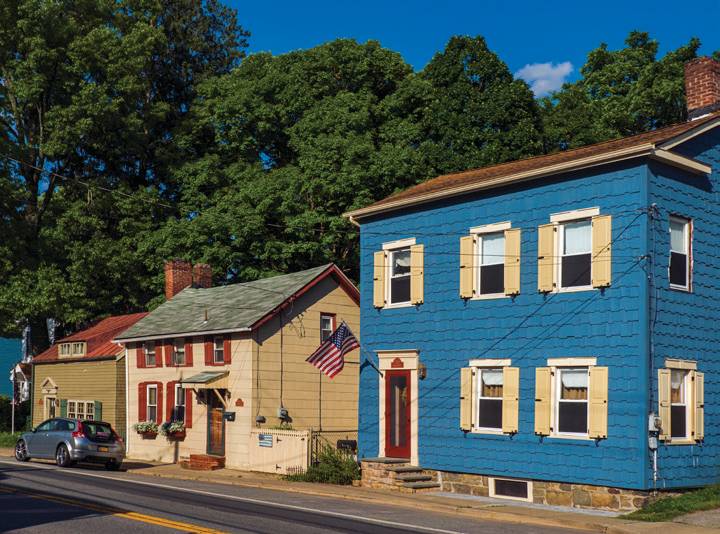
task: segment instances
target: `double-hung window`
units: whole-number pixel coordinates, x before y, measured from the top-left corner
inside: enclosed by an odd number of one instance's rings
[[[184,422],[185,418],[185,402],[186,398],[185,394],[185,390],[182,386],[182,384],[175,384],[175,403],[172,418],[173,422]]]
[[[479,268],[477,270],[478,279],[476,283],[479,295],[499,295],[504,296],[505,288],[504,274],[505,262],[505,236],[504,232],[496,232],[492,233],[479,234],[477,238],[477,248]]]
[[[689,378],[689,371],[681,369],[671,369],[671,386],[670,390],[671,394],[671,438],[689,439],[689,409],[691,404],[688,393],[690,389],[688,384]]]
[[[476,382],[477,390],[476,420],[475,425],[477,429],[481,430],[502,431],[502,413],[503,391],[503,368],[482,368],[478,369]]]
[[[558,230],[559,251],[560,287],[565,288],[587,287],[591,285],[592,234],[590,218],[581,220],[571,221],[560,224]]]
[[[148,341],[144,343],[145,363],[147,367],[152,367],[156,366],[156,349],[154,341]]]
[[[146,404],[146,416],[148,421],[152,421],[157,422],[157,385],[147,385]]]
[[[320,313],[320,342],[322,343],[326,341],[332,334],[335,329],[335,314]]]
[[[704,373],[697,371],[697,361],[666,358],[664,368],[658,370],[658,393],[659,415],[662,422],[661,427],[660,438],[671,444],[686,444],[704,440]]]
[[[675,216],[670,217],[670,251],[669,274],[670,288],[689,291],[691,278],[691,220]]]
[[[411,272],[410,266],[411,258],[410,246],[390,250],[388,251],[389,267],[388,301],[390,305],[397,304],[405,304],[410,302],[410,294]]]
[[[94,401],[68,400],[67,403],[67,417],[73,419],[94,420],[95,406]]]
[[[224,357],[225,359],[224,350],[224,336],[214,336],[213,341],[213,362],[216,364],[220,364],[224,363]]]
[[[558,368],[556,375],[556,426],[558,434],[587,436],[588,431],[588,413],[589,373],[588,368]]]
[[[185,365],[186,358],[185,347],[185,342],[184,338],[176,338],[173,342],[173,365],[180,366]]]

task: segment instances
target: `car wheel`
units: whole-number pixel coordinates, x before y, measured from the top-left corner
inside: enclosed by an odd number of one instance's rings
[[[60,467],[69,467],[73,463],[71,458],[67,447],[65,444],[61,444],[56,451],[56,464]]]
[[[118,462],[114,460],[109,460],[111,461],[106,462],[105,467],[107,470],[114,471],[118,471],[122,465],[121,462]]]
[[[17,461],[24,462],[28,461],[30,458],[27,452],[27,448],[26,444],[24,440],[20,439],[16,444],[15,451],[15,457]]]

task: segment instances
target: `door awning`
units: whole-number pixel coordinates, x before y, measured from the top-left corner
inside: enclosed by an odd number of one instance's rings
[[[228,385],[228,371],[218,372],[205,371],[181,380],[178,382],[184,386],[190,386],[195,389],[227,389]]]

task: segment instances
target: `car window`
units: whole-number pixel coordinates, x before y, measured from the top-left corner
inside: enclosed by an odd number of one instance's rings
[[[90,439],[98,438],[101,439],[109,439],[112,435],[112,429],[110,425],[106,423],[102,423],[91,421],[83,421],[83,427],[86,434]]]
[[[49,420],[39,424],[35,431],[44,432],[50,431],[51,427],[54,422],[54,420]]]
[[[54,430],[62,432],[75,431],[75,422],[66,420],[58,420]]]

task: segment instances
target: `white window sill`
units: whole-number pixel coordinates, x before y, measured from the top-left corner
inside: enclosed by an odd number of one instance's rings
[[[379,309],[389,309],[404,308],[408,308],[415,307],[415,305],[410,302],[404,302],[400,303],[387,304],[382,308]]]
[[[510,296],[506,295],[503,293],[498,293],[494,294],[477,294],[473,296],[470,300],[490,300],[497,299],[510,298]]]
[[[686,286],[681,286],[670,284],[669,287],[670,290],[683,292],[687,293],[691,293],[692,292],[690,288]]]
[[[689,438],[672,438],[667,440],[664,440],[664,444],[669,446],[676,445],[696,445],[697,441],[693,439]]]
[[[569,293],[587,291],[597,291],[597,288],[590,286],[565,287],[555,288],[551,293]]]
[[[555,434],[551,434],[545,437],[560,439],[571,440],[590,441],[595,441],[595,439],[588,436],[588,434],[561,434],[557,433]]]
[[[501,429],[493,429],[477,428],[473,428],[471,431],[472,434],[476,434],[495,435],[502,436],[506,434],[504,433],[503,433]]]

